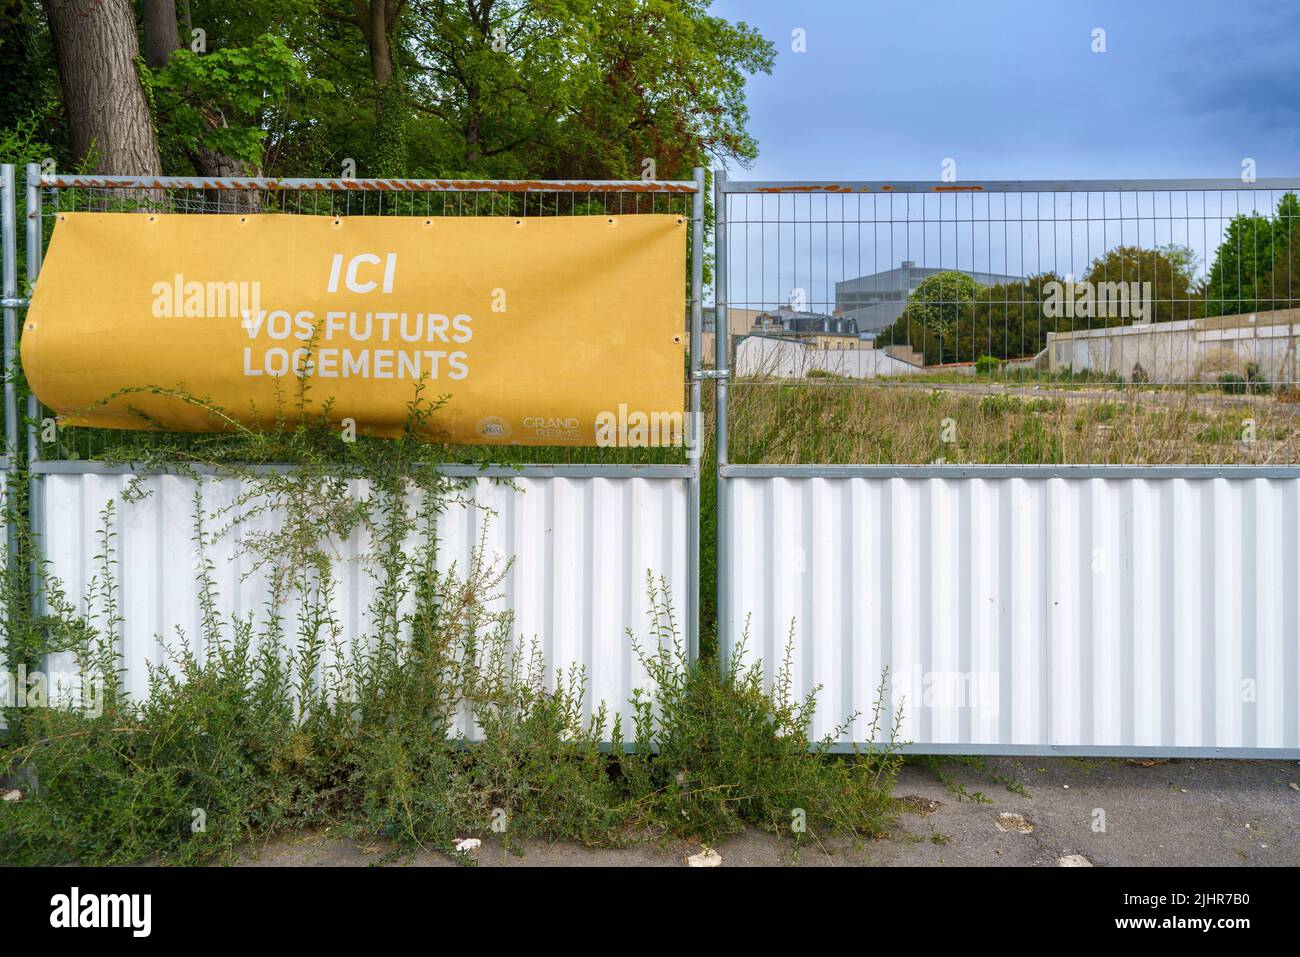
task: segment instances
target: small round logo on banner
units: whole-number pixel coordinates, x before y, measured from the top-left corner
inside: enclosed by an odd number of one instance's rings
[[[489,439],[505,439],[510,437],[512,430],[508,422],[499,416],[485,416],[476,423],[475,429],[478,434]]]

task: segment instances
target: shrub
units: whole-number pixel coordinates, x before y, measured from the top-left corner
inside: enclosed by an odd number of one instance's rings
[[[1247,366],[1245,379],[1250,392],[1254,394],[1268,394],[1273,387],[1256,362],[1250,362]]]
[[[816,838],[821,829],[848,835],[871,835],[884,831],[892,817],[892,788],[901,760],[892,746],[902,717],[882,715],[883,676],[866,736],[869,742],[887,736],[883,748],[868,747],[841,761],[830,755],[833,743],[844,736],[857,716],[853,714],[810,749],[808,742],[816,707],[816,689],[800,701],[791,695],[792,625],[783,665],[768,690],[760,667],[743,664],[749,633],[742,634],[731,660],[720,669],[707,662],[691,667],[671,631],[662,632],[658,652],[639,653],[656,687],[654,696],[635,695],[635,743],[621,765],[640,824],[707,839],[740,830],[746,823],[802,841]],[[667,611],[662,590],[652,594],[662,629]]]
[[[1219,384],[1220,388],[1224,393],[1237,395],[1244,394],[1247,390],[1246,378],[1236,373],[1228,372],[1222,374],[1219,378]]]
[[[498,832],[510,846],[526,836],[612,845],[663,834],[713,839],[751,825],[804,842],[826,831],[858,835],[878,834],[892,819],[890,791],[900,762],[891,744],[842,759],[829,755],[834,735],[810,748],[807,741],[816,696],[792,701],[787,666],[769,692],[757,667],[687,661],[663,585],[649,582],[654,609],[650,646],[635,645],[653,683],[634,694],[635,722],[625,755],[603,749],[602,741],[623,742],[623,728],[599,705],[584,722],[585,675],[571,670],[548,688],[540,650],[513,646],[509,617],[485,613],[481,603],[499,570],[477,562],[466,578],[443,576],[434,590],[441,610],[393,647],[370,647],[331,666],[319,691],[303,683],[309,659],[291,649],[304,645],[236,622],[231,633],[205,633],[206,653],[177,652],[170,668],[152,673],[147,699],[136,706],[117,695],[98,716],[63,707],[32,709],[24,738],[3,753],[4,771],[26,770],[40,785],[22,801],[0,806],[0,855],[13,864],[123,864],[147,859],[191,863],[232,856],[243,844],[283,831],[328,824],[365,837],[388,837],[398,849],[432,848],[450,852],[455,838]],[[893,736],[897,723],[881,730],[879,705],[870,730]],[[89,639],[99,650],[112,645],[101,632]]]

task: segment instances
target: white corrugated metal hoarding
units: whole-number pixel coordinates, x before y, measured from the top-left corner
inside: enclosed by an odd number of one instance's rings
[[[886,709],[903,705],[902,739],[921,752],[1300,755],[1300,477],[1121,477],[961,477],[779,477],[737,467],[722,481],[727,499],[728,611],[737,628],[751,617],[747,658],[760,660],[769,677],[778,666],[793,622],[792,686],[803,694],[821,684],[814,736],[822,737],[852,711],[869,714],[882,669],[890,667]],[[854,742],[867,739],[865,715],[850,728]]]
[[[556,672],[576,664],[586,670],[588,711],[603,701],[628,724],[632,689],[649,686],[626,631],[646,637],[650,616],[646,572],[665,577],[678,610],[687,597],[687,482],[685,478],[521,477],[500,482],[486,477],[470,478],[459,503],[450,503],[438,522],[438,567],[464,569],[481,542],[487,556],[501,562],[514,558],[490,607],[514,612],[513,633],[525,644],[536,639],[546,660],[549,687]],[[49,474],[42,478],[45,551],[52,573],[84,614],[88,585],[101,568],[101,514],[110,500],[116,502],[112,528],[120,616],[119,641],[125,690],[138,700],[147,689],[147,666],[168,663],[164,642],[173,647],[185,639],[197,653],[201,613],[193,543],[196,487],[200,485],[207,514],[236,501],[242,490],[241,479],[151,475],[142,479],[143,500],[123,500],[131,476],[112,474]],[[234,533],[222,536],[206,553],[213,564],[221,614],[265,618],[268,583],[265,573],[247,575],[252,559],[240,553]],[[334,610],[347,636],[366,634],[367,609],[374,592],[366,541],[356,535],[340,545]],[[51,655],[51,673],[73,671],[69,655]],[[268,527],[273,516],[260,516],[249,530]],[[285,609],[292,638],[293,607]]]
[[[0,469],[0,542],[4,542],[5,554],[5,561],[1,564],[6,574],[8,573],[9,563],[13,546],[9,541],[8,508],[8,500],[9,486],[12,479],[8,469],[8,462],[4,461],[4,468]],[[0,620],[0,667],[6,667],[8,648],[8,634],[4,622]],[[0,701],[7,701],[8,688],[0,688]],[[10,681],[7,675],[4,680]]]

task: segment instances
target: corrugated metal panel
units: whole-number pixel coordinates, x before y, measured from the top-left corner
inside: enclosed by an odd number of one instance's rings
[[[1236,753],[1231,749],[1280,749],[1300,754],[1300,478],[880,478],[758,477],[725,479],[730,512],[730,611],[737,624],[751,616],[748,657],[760,659],[769,677],[778,666],[793,622],[793,687],[803,693],[822,685],[814,735],[821,738],[852,711],[865,712],[851,727],[851,739],[862,742],[881,669],[891,668],[886,707],[905,706],[901,737],[919,751],[1107,753]]]
[[[537,639],[551,675],[576,663],[587,669],[588,709],[602,700],[627,723],[632,689],[649,685],[625,630],[646,636],[650,610],[646,590],[646,571],[666,578],[678,609],[687,593],[686,480],[674,478],[519,478],[504,483],[485,478],[471,479],[458,504],[450,504],[438,523],[440,568],[466,568],[477,545],[498,562],[514,559],[490,608],[514,611],[514,633],[526,643]],[[101,514],[110,500],[116,502],[114,551],[122,622],[120,636],[126,691],[138,699],[147,689],[147,664],[166,665],[165,642],[175,648],[184,639],[197,651],[200,611],[193,541],[195,478],[152,475],[141,480],[146,497],[136,503],[122,500],[129,475],[61,474],[44,476],[44,543],[51,570],[84,614],[88,584],[100,571]],[[264,573],[249,575],[251,559],[239,550],[235,534],[227,534],[210,551],[223,614],[265,619],[268,584]],[[335,611],[347,639],[366,634],[368,606],[375,589],[365,561],[367,545],[358,534],[340,547]],[[235,501],[244,488],[237,478],[201,480],[203,508],[209,513]],[[48,665],[52,672],[73,670],[69,655],[54,655]],[[264,529],[275,519],[270,515],[257,519]]]

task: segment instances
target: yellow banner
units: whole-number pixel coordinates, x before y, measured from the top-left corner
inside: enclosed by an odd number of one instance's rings
[[[685,219],[674,215],[511,217],[331,217],[287,215],[178,215],[135,213],[61,213],[58,218],[21,340],[23,366],[35,394],[69,424],[214,432],[230,426],[208,403],[244,425],[268,427],[278,416],[322,411],[342,428],[390,436],[403,430],[420,382],[425,400],[446,399],[427,425],[431,437],[458,443],[548,445],[666,444],[680,439],[683,415]]]

